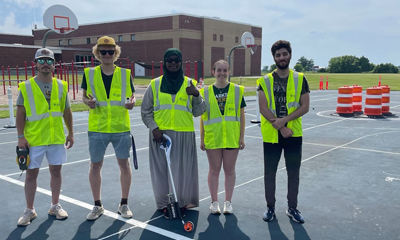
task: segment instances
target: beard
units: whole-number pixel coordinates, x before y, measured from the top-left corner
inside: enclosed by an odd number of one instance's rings
[[[287,63],[283,65],[279,64],[281,63],[276,63],[277,68],[278,68],[282,70],[287,69],[290,63],[290,59],[288,62],[287,60]]]

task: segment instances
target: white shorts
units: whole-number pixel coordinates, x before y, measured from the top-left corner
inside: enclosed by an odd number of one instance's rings
[[[66,150],[65,145],[63,144],[54,144],[52,145],[39,146],[31,147],[29,150],[30,163],[29,164],[28,169],[31,169],[40,168],[45,154],[49,164],[50,165],[61,165],[67,161]]]

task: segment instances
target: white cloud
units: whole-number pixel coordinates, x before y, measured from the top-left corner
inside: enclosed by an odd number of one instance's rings
[[[182,13],[199,16],[212,17],[216,16],[223,20],[239,22],[262,27],[263,34],[262,65],[271,65],[273,62],[269,48],[277,39],[287,39],[293,44],[293,52],[292,65],[302,56],[313,59],[316,65],[326,66],[330,58],[346,54],[359,56],[363,55],[369,58],[373,63],[390,62],[399,65],[399,61],[396,53],[400,52],[400,47],[396,46],[395,40],[400,38],[400,34],[397,28],[400,24],[400,19],[397,14],[400,10],[400,0],[341,0],[329,1],[307,0],[287,0],[283,2],[279,0],[254,0],[250,2],[241,0],[221,1],[210,0],[190,1],[172,0],[168,1],[158,0],[136,2],[129,0],[123,0],[113,3],[108,0],[98,0],[94,2],[90,0],[6,0],[7,4],[18,3],[18,7],[25,7],[34,9],[36,18],[41,22],[41,17],[46,9],[51,6],[57,4],[65,5],[73,11],[77,17],[79,24],[86,24],[167,15],[173,13]],[[12,33],[21,32],[25,34],[30,34],[31,21],[28,16],[26,25],[14,20],[26,18],[23,14],[14,16],[8,13],[6,23],[0,20],[0,32]],[[390,41],[391,50],[382,55],[381,48],[388,45],[388,41]],[[14,14],[21,14],[16,10]],[[44,26],[39,22],[39,27]]]
[[[37,5],[37,1],[35,0],[5,0],[6,2],[15,3],[19,5],[21,7],[33,7]]]
[[[5,18],[4,22],[1,24],[0,25],[0,32],[5,33],[15,34],[30,35],[31,33],[31,27],[23,27],[19,24],[17,24],[15,20],[15,16],[14,12],[10,12]]]

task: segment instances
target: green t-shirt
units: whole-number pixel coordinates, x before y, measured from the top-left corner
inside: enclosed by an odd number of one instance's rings
[[[213,90],[221,112],[221,115],[224,115],[224,110],[228,93],[230,84],[229,84],[224,88],[217,88],[217,87],[213,85]],[[240,108],[242,108],[246,107],[246,104],[243,96]]]

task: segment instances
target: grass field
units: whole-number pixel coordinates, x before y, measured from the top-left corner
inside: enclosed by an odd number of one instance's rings
[[[388,85],[392,91],[400,91],[400,74],[382,74],[364,73],[350,74],[342,73],[344,74],[332,73],[322,73],[306,72],[305,75],[308,81],[311,90],[318,90],[319,86],[320,76],[323,76],[324,82],[324,87],[325,89],[326,77],[328,77],[329,83],[329,89],[337,89],[343,85],[347,85],[351,86],[355,84],[363,87],[363,89],[374,86],[377,86],[379,82],[379,76],[381,76],[381,85]],[[239,77],[231,77],[231,82],[239,84],[250,87],[256,86],[257,77],[250,77],[246,76],[241,78]],[[151,77],[134,77],[134,85],[143,85],[147,86],[151,82]],[[205,85],[212,84],[216,79],[213,77],[204,77]],[[79,84],[80,85],[82,79],[82,75],[78,76]],[[9,82],[5,79],[5,85],[8,86]],[[12,81],[11,84],[16,85],[16,81]],[[11,76],[11,79],[16,79],[16,76]],[[71,77],[69,81],[72,85],[72,81]],[[3,86],[2,80],[0,80],[2,84]]]
[[[377,74],[369,73],[349,74],[321,73],[306,72],[305,75],[309,84],[310,90],[318,90],[319,88],[320,76],[323,76],[324,82],[324,89],[326,86],[326,80],[327,76],[329,81],[328,89],[337,89],[342,86],[346,85],[351,86],[355,84],[363,87],[363,89],[374,86],[378,86],[380,75],[381,77],[381,85],[388,85],[391,89],[391,91],[400,91],[400,74]],[[246,87],[255,87],[256,85],[257,77],[249,77],[231,77],[231,82],[242,85]],[[138,86],[141,85],[147,86],[151,82],[151,77],[134,77],[134,84]],[[84,111],[88,109],[86,105],[81,103],[79,104],[72,104],[72,111]],[[214,77],[206,77],[203,84],[208,85],[214,83],[215,79]],[[0,118],[9,118],[9,110],[0,110]],[[245,91],[245,96],[255,96],[255,90]],[[79,86],[83,76],[78,76],[79,82]],[[0,108],[6,108],[9,106],[5,105],[6,106],[0,106]],[[11,79],[16,79],[16,76],[11,76]],[[8,86],[8,81],[6,81],[4,85]],[[13,81],[11,84],[16,85],[17,83]],[[137,107],[141,102],[137,101]],[[70,84],[72,84],[72,80],[70,78]]]

